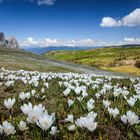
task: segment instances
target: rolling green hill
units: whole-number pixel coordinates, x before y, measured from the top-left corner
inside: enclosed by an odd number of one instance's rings
[[[118,46],[120,47],[109,47],[101,48],[90,50],[71,51],[55,51],[49,52],[43,55],[49,58],[71,62],[97,67],[108,70],[120,72],[124,72],[133,74],[137,74],[140,75],[140,69],[137,67],[135,65],[136,61],[138,63],[140,59],[140,47],[124,47]]]
[[[17,70],[21,69],[26,70],[31,70],[45,72],[45,71],[50,72],[73,72],[73,70],[59,66],[57,66],[53,64],[50,64],[53,62],[51,62],[45,58],[45,57],[33,54],[34,53],[27,52],[23,50],[19,50],[11,48],[6,48],[2,46],[0,46],[0,68],[3,67],[10,70]]]

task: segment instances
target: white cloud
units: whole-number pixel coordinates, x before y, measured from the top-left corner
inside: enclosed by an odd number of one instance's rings
[[[81,40],[70,40],[66,42],[66,46],[68,44],[70,46],[95,46],[96,42],[92,39],[83,39]]]
[[[27,39],[21,42],[20,41],[20,46],[35,46],[40,42],[36,40],[31,37],[28,37]]]
[[[132,38],[125,37],[124,39],[125,43],[132,44],[140,44],[140,38],[136,38],[132,37]]]
[[[57,39],[51,39],[47,38],[38,42],[40,43],[38,45],[42,47],[55,46],[60,46],[64,44],[62,43],[61,42],[61,41]]]
[[[55,4],[53,3],[57,0],[20,0],[24,2],[26,1],[27,2],[34,2],[38,4],[36,5],[46,5],[50,6]],[[0,3],[5,1],[9,1],[7,0],[0,0]],[[12,0],[10,1],[14,1],[16,0]]]
[[[128,15],[124,17],[121,21],[122,21],[122,25],[125,26],[135,26],[140,25],[140,8],[138,8],[136,9]]]
[[[79,46],[94,46],[98,45],[96,44],[97,42],[91,39],[75,40],[65,40],[51,39],[47,38],[43,40],[36,40],[31,37],[30,37],[26,39],[25,40],[20,42],[20,46],[23,47],[42,47],[57,46],[55,47],[60,46],[74,46],[72,47]]]
[[[108,41],[103,41],[91,39],[87,39],[75,40],[65,40],[51,39],[47,38],[43,40],[35,40],[34,38],[30,37],[26,39],[25,40],[20,42],[19,45],[20,43],[21,48],[30,47],[28,48],[35,47],[49,47],[53,46],[57,47],[62,46],[66,46],[77,47],[75,46],[82,47],[86,47],[103,46],[112,46],[117,45],[134,44],[140,44],[140,38],[128,37],[123,37],[125,38],[121,41],[112,42]]]
[[[37,0],[38,5],[50,5],[48,6],[54,5],[55,0]]]
[[[102,21],[100,25],[102,27],[113,27],[122,26],[126,26],[131,27],[140,25],[140,8],[138,8],[133,11],[128,15],[126,15],[126,16],[119,20],[117,20],[111,17],[103,17]]]
[[[105,17],[101,20],[103,21],[101,22],[100,26],[105,27],[111,27],[120,26],[121,25],[120,21],[118,21],[110,17]]]

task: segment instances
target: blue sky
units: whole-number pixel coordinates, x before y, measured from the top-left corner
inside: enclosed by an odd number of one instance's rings
[[[76,46],[94,46],[101,45],[124,44],[134,43],[136,44],[140,43],[140,0],[0,0],[0,31],[3,31],[7,37],[15,35],[21,46],[57,46],[61,45]]]

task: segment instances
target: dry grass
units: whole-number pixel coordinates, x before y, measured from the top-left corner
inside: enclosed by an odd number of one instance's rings
[[[134,66],[119,66],[117,67],[108,67],[110,68],[106,67],[101,67],[102,69],[109,70],[117,72],[130,73],[128,74],[140,75],[140,69]]]

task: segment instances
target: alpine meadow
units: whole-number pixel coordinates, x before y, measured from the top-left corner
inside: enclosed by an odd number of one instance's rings
[[[140,0],[134,0],[67,0],[0,0],[0,94],[0,140],[140,140]]]

